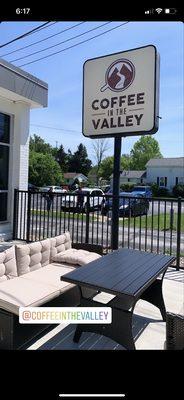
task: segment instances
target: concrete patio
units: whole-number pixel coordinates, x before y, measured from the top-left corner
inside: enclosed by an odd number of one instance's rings
[[[79,343],[73,343],[73,337],[76,325],[60,324],[40,339],[34,342],[28,349],[31,350],[124,350],[123,347],[106,337],[91,333],[83,333]],[[164,350],[166,337],[166,324],[162,321],[160,313],[158,309],[152,305],[144,301],[140,300],[137,304],[134,311],[134,316],[133,333],[137,350]],[[175,313],[183,314],[184,310],[184,270],[177,271],[173,268],[169,268],[165,276],[163,286],[163,292],[167,311]],[[97,295],[100,296],[100,301],[106,303],[108,300],[108,294],[102,293],[104,294]]]

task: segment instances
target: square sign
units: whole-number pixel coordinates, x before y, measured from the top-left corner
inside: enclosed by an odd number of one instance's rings
[[[152,44],[147,46],[88,60],[84,63],[83,80],[83,133],[86,137],[97,138],[103,137],[144,135],[156,133],[158,129],[158,122],[159,72],[159,56],[156,49]]]

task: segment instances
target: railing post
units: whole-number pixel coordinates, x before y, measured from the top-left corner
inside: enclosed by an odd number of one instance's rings
[[[17,228],[17,212],[18,206],[17,208],[18,198],[18,189],[14,189],[14,200],[13,215],[13,240],[15,240],[17,235],[16,236]]]
[[[85,239],[85,243],[89,243],[89,220],[90,204],[90,198],[88,194],[87,196],[86,211],[86,226]]]
[[[170,229],[173,230],[174,220],[174,209],[175,208],[171,207],[170,212]]]
[[[180,268],[180,252],[181,236],[181,197],[178,197],[178,209],[177,226],[177,250],[176,265],[176,269],[179,270]]]
[[[31,206],[31,194],[28,190],[27,194],[28,192],[28,196],[27,211],[27,222],[26,237],[26,242],[29,242],[30,240],[30,222]]]

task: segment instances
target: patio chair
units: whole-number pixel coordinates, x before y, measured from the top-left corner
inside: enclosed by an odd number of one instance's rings
[[[167,312],[166,317],[166,350],[184,350],[184,316]]]

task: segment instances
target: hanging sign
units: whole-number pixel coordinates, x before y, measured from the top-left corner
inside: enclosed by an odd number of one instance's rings
[[[148,46],[87,60],[84,64],[83,79],[83,133],[86,137],[97,138],[104,137],[144,135],[156,133],[158,129],[159,113],[158,115],[159,86],[159,56],[154,45],[148,45]]]

